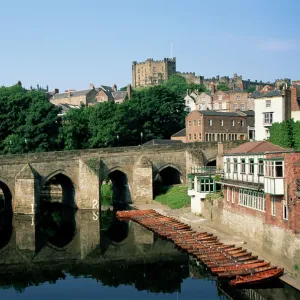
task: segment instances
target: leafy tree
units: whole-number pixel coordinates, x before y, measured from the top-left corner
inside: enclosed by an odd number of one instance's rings
[[[188,87],[186,80],[184,77],[178,74],[173,74],[169,79],[169,80],[163,82],[163,86],[170,90],[172,92],[176,93],[178,96],[183,97],[185,94]]]
[[[219,83],[217,86],[217,90],[223,91],[227,91],[230,90],[229,86],[227,84],[223,83]]]
[[[293,140],[294,145],[293,146],[295,150],[300,150],[300,122],[298,121],[293,123],[293,128],[292,132]]]
[[[292,118],[291,120],[287,120],[283,122],[279,123],[273,123],[270,129],[270,136],[269,141],[279,146],[287,148],[292,148],[294,145],[293,132],[294,122]]]
[[[70,109],[63,118],[62,125],[59,130],[59,135],[58,137],[63,149],[68,150],[89,148],[89,142],[90,134],[88,125],[89,123],[89,108],[83,106],[78,109]]]
[[[11,87],[0,87],[0,151],[3,153],[20,153],[28,151],[46,151],[57,149],[58,115],[60,109],[49,102],[44,92],[32,90],[28,91],[19,84]],[[26,138],[27,143],[24,142]]]

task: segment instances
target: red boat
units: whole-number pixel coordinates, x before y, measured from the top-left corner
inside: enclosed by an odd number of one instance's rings
[[[266,280],[277,278],[283,275],[284,269],[282,268],[276,268],[271,270],[259,272],[251,275],[240,276],[239,274],[236,278],[236,279],[230,281],[230,285],[236,286],[238,285],[251,284],[255,284],[260,283]]]
[[[256,255],[256,257],[252,257],[247,260],[237,261],[237,260],[225,263],[214,262],[210,262],[206,263],[206,266],[209,268],[225,267],[234,266],[243,265],[253,263],[259,263],[264,261],[262,260],[258,260]]]
[[[238,275],[246,275],[253,274],[264,271],[272,270],[278,268],[275,266],[271,266],[273,267],[267,266],[263,267],[261,267],[249,269],[243,269],[227,272],[225,272],[218,274],[219,279],[220,278],[232,278],[237,276]]]
[[[249,269],[261,267],[266,267],[270,265],[270,263],[266,262],[260,262],[258,263],[249,263],[236,265],[232,266],[222,267],[217,267],[211,268],[211,272],[214,274],[221,274],[219,273],[234,271],[242,269]]]

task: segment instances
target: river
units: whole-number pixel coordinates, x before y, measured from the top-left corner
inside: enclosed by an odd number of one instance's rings
[[[16,215],[0,213],[0,299],[144,299],[248,299],[277,299],[300,299],[300,294],[292,288],[278,282],[274,285],[242,290],[230,289],[226,283],[219,282],[206,271],[204,267],[186,254],[176,249],[171,242],[158,238],[155,234],[135,223],[116,220],[114,211],[109,209],[100,212],[94,211],[79,211],[64,209],[58,205],[51,205],[34,216]]]

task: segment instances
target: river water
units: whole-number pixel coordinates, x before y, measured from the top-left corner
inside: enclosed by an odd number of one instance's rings
[[[0,218],[0,299],[125,299],[231,299],[290,299],[300,299],[300,294],[291,288],[278,282],[270,286],[260,286],[253,289],[230,289],[226,283],[218,281],[210,275],[201,264],[190,258],[187,254],[177,250],[172,243],[161,239],[151,232],[136,223],[116,220],[114,210],[96,211],[76,211],[63,209],[57,205],[45,209],[35,216],[15,215],[1,213]]]

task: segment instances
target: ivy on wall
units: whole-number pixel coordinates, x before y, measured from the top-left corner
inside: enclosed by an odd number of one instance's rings
[[[95,158],[89,158],[87,162],[88,167],[98,176],[99,176],[99,172],[100,168],[99,163],[99,159]]]

